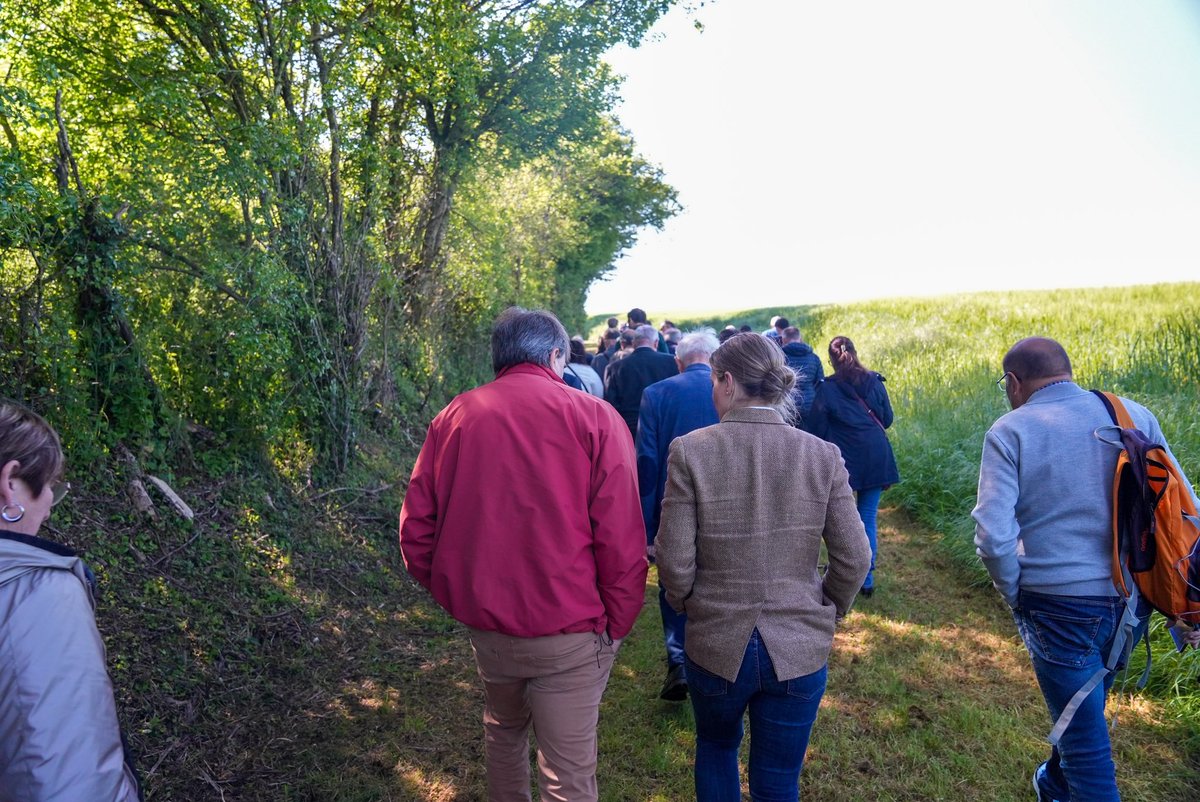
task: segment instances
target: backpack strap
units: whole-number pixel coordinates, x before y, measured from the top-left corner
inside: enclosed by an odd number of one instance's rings
[[[1093,389],[1091,392],[1097,396],[1104,404],[1113,424],[1125,429],[1137,429],[1120,397],[1112,393]]]
[[[1132,595],[1126,600],[1122,616],[1118,624],[1103,667],[1097,670],[1070,700],[1058,718],[1047,738],[1048,742],[1053,746],[1057,746],[1078,709],[1092,692],[1099,686],[1109,674],[1113,674],[1123,665],[1127,665],[1130,654],[1138,639],[1138,630],[1142,622],[1137,613],[1139,597],[1135,585]],[[1145,668],[1136,686],[1139,690],[1146,686],[1152,666],[1148,639],[1143,635],[1147,650],[1147,659]]]
[[[1148,638],[1138,631],[1142,622],[1138,614],[1141,599],[1136,586],[1130,577],[1123,583],[1129,590],[1121,617],[1103,666],[1095,672],[1066,705],[1054,725],[1047,739],[1051,745],[1057,746],[1078,709],[1092,692],[1101,684],[1108,675],[1116,672],[1120,666],[1127,665],[1130,654],[1139,639],[1144,639],[1147,651],[1146,665],[1136,686],[1140,690],[1145,686],[1149,678],[1152,658]],[[1114,394],[1097,390],[1091,390],[1104,405],[1114,425],[1123,429],[1137,429],[1120,398]],[[1114,569],[1125,573],[1124,561],[1120,555],[1115,555]],[[1120,442],[1113,443],[1097,435],[1099,440],[1121,448]]]
[[[1114,394],[1094,389],[1090,390],[1103,404],[1112,422],[1111,426],[1101,426],[1092,433],[1096,439],[1123,452],[1127,451],[1124,436],[1124,429],[1136,429],[1121,399]],[[1130,589],[1133,585],[1132,576],[1126,568],[1127,556],[1122,550],[1123,546],[1116,534],[1118,525],[1117,512],[1116,484],[1114,481],[1113,500],[1112,575],[1114,587],[1125,598],[1130,598]],[[1106,430],[1116,430],[1113,439],[1102,432]]]

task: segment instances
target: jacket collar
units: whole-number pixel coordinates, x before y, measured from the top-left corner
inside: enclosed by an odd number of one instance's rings
[[[74,550],[64,545],[37,536],[13,532],[6,530],[0,530],[0,539],[9,540],[47,551],[61,557],[73,557],[78,556]]]
[[[711,365],[704,363],[693,363],[685,368],[684,372],[700,372],[711,373]]]
[[[512,375],[525,375],[542,376],[561,384],[565,384],[564,380],[548,367],[537,365],[533,363],[519,363],[510,366],[500,371],[496,376],[496,380]]]
[[[728,411],[722,419],[720,423],[733,422],[740,422],[787,425],[781,414],[774,409],[752,408],[742,407]]]

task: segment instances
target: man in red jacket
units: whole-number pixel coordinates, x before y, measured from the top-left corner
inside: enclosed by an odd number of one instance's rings
[[[400,545],[406,568],[452,616],[468,627],[486,698],[484,717],[489,800],[531,800],[527,735],[531,723],[536,731],[542,800],[596,800],[597,725],[599,704],[620,642],[630,631],[643,604],[647,566],[633,445],[622,418],[606,402],[568,387],[561,378],[569,351],[568,334],[553,314],[512,307],[497,319],[491,336],[495,380],[458,396],[432,421],[412,475],[400,516]]]

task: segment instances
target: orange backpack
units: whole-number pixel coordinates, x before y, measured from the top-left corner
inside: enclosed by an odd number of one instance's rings
[[[1153,443],[1135,425],[1120,399],[1114,394],[1093,390],[1104,404],[1120,437],[1112,441],[1101,434],[1108,426],[1095,430],[1096,439],[1121,449],[1114,474],[1113,487],[1112,575],[1115,588],[1125,598],[1125,607],[1103,667],[1096,671],[1064,707],[1047,740],[1057,746],[1079,707],[1107,675],[1126,665],[1130,651],[1145,634],[1145,620],[1139,613],[1141,598],[1168,618],[1200,627],[1200,523],[1189,487],[1162,444]],[[1150,676],[1151,662],[1149,643],[1146,639],[1147,662],[1136,687],[1142,689]]]
[[[1120,430],[1120,452],[1114,477],[1113,492],[1113,583],[1127,600],[1133,592],[1126,578],[1131,578],[1142,598],[1163,615],[1194,625],[1200,624],[1200,524],[1190,488],[1162,444],[1153,443],[1136,427],[1120,399],[1115,394],[1093,391],[1103,400],[1114,423]]]

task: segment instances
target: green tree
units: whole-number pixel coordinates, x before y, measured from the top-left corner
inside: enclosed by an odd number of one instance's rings
[[[69,0],[0,11],[0,119],[8,145],[0,169],[6,180],[0,226],[6,266],[20,264],[25,283],[5,282],[9,298],[50,297],[74,277],[100,282],[77,313],[104,308],[117,352],[130,356],[144,400],[246,448],[277,448],[301,439],[318,454],[318,466],[336,473],[351,464],[367,414],[386,421],[479,375],[476,340],[459,336],[510,299],[537,299],[576,319],[588,281],[601,274],[640,224],[658,224],[674,207],[670,192],[608,120],[616,83],[600,56],[617,42],[636,43],[669,4],[645,0],[338,2],[323,0]],[[96,270],[46,270],[49,247],[67,230],[86,233],[69,247]],[[45,164],[62,160],[58,129],[65,127],[82,182],[62,182]],[[514,261],[533,265],[511,290],[470,283],[472,274],[515,276]],[[527,204],[488,196],[492,181],[532,188]],[[163,414],[146,416],[134,405],[117,416],[161,431]],[[491,229],[490,244],[467,247],[470,225]],[[502,223],[534,249],[498,244]],[[80,226],[49,226],[43,223],[78,208]],[[59,337],[84,337],[61,315],[53,322]],[[4,336],[13,344],[31,335],[28,320]],[[466,186],[471,213],[455,214],[456,194]],[[100,391],[123,399],[133,391],[113,388]],[[51,112],[60,93],[62,127]],[[553,210],[543,222],[525,217]],[[51,382],[72,382],[68,371]]]

